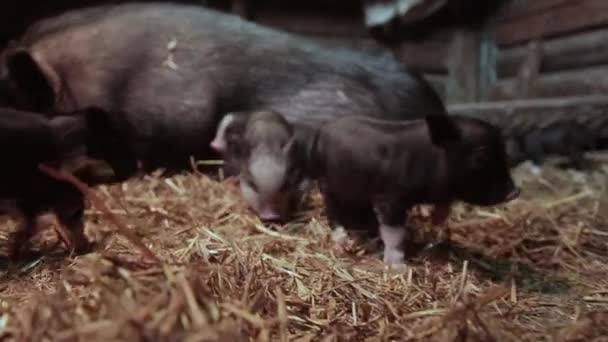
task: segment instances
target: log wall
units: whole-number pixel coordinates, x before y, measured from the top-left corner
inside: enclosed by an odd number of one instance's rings
[[[581,95],[599,95],[608,93],[608,0],[514,0],[499,13],[493,26],[495,53],[493,70],[495,81],[486,97],[491,100],[504,100],[524,98],[557,97]]]

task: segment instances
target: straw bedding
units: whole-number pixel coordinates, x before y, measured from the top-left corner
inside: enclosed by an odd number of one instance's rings
[[[398,272],[383,267],[378,239],[362,239],[339,248],[332,242],[318,193],[313,194],[293,222],[283,226],[261,224],[240,200],[234,180],[221,180],[196,172],[166,178],[151,175],[122,184],[94,189],[115,214],[163,261],[160,265],[146,261],[138,250],[114,230],[104,214],[93,207],[87,210],[87,235],[96,243],[95,252],[80,256],[67,255],[53,228],[45,229],[32,240],[32,249],[40,254],[16,264],[3,263],[0,269],[0,340],[23,341],[439,341],[608,341],[608,198],[606,191],[608,164],[599,153],[594,171],[582,175],[545,166],[541,177],[534,176],[524,164],[514,171],[517,183],[525,189],[520,200],[493,209],[457,205],[445,227],[432,227],[425,207],[416,211],[411,223],[417,227],[414,240],[420,245],[405,271]],[[0,253],[6,250],[15,224],[7,219],[0,231]]]

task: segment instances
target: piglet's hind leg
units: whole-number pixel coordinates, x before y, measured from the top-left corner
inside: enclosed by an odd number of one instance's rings
[[[405,254],[403,244],[407,237],[407,230],[402,226],[392,226],[384,224],[380,224],[380,234],[384,244],[384,262],[388,265],[394,266],[401,265],[405,265]]]

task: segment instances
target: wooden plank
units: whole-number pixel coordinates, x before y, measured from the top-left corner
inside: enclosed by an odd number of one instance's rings
[[[608,93],[608,66],[602,66],[572,71],[562,72],[540,75],[530,89],[530,97],[554,97],[582,95],[604,94]],[[493,89],[491,99],[498,100],[516,98],[519,85],[516,78],[500,80]]]
[[[540,72],[550,72],[608,64],[608,29],[600,29],[570,36],[544,41],[542,50],[543,56]],[[517,47],[515,48],[499,50],[497,70],[498,77],[509,77],[514,75],[525,56],[527,52],[527,47]]]
[[[494,17],[491,17],[487,22],[485,28],[480,32],[479,59],[479,100],[487,100],[490,96],[490,91],[496,82],[497,78],[496,70],[498,50],[495,44],[495,38],[494,34],[496,22]]]
[[[497,22],[503,22],[521,18],[525,16],[529,16],[552,10],[559,7],[566,6],[574,1],[582,2],[579,0],[535,0],[531,1],[527,0],[511,0],[502,8],[497,17]]]
[[[462,30],[455,32],[452,45],[450,46],[449,55],[450,57],[448,61],[449,79],[447,87],[447,103],[474,101],[478,99],[479,94],[478,90],[479,72],[480,42],[479,35],[474,32]]]
[[[502,47],[511,46],[523,43],[532,39],[544,39],[575,32],[596,27],[608,26],[608,1],[604,0],[586,0],[584,1],[570,1],[564,6],[558,7],[554,9],[540,12],[532,16],[526,16],[503,23],[497,26],[497,44]]]
[[[535,85],[540,73],[540,67],[542,56],[542,42],[535,40],[528,43],[527,55],[520,67],[517,80],[518,86],[516,90],[516,94],[517,98],[524,98],[531,97],[532,93],[531,91]]]

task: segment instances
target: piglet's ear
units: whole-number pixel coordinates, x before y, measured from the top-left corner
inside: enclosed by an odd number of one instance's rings
[[[442,115],[427,115],[425,118],[430,136],[432,144],[436,146],[445,146],[458,140],[461,138],[461,132],[459,128],[452,118],[451,118],[446,114]]]
[[[51,67],[43,63],[36,61],[31,53],[27,50],[23,48],[17,48],[6,55],[5,60],[10,80],[17,86],[20,93],[31,101],[33,106],[37,109],[46,109],[50,107],[54,104],[56,91],[59,83],[57,74],[53,71]]]

